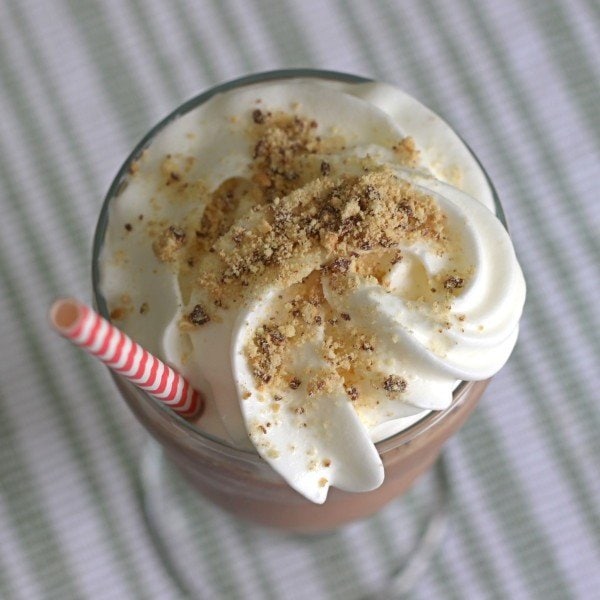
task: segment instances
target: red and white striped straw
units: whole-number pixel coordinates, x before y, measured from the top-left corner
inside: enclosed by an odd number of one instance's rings
[[[108,367],[116,373],[127,379],[171,408],[186,419],[199,415],[204,407],[202,398],[181,375],[143,348],[88,306],[74,299],[58,299],[52,306],[49,315],[51,324],[57,332],[102,361]]]

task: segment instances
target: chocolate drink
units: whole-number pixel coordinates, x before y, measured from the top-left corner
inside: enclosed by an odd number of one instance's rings
[[[180,370],[206,398],[206,411],[196,423],[187,423],[123,381],[116,382],[138,418],[163,446],[168,457],[203,494],[234,514],[268,525],[304,531],[320,531],[371,514],[407,489],[435,461],[445,440],[465,421],[492,375],[505,363],[515,343],[526,289],[507,233],[495,215],[494,193],[479,163],[449,126],[413,98],[388,85],[323,72],[266,74],[223,86],[189,102],[151,132],[126,163],[109,192],[96,237],[96,297],[99,308],[142,345]]]

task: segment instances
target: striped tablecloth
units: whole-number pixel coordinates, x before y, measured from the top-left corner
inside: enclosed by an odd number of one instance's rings
[[[10,599],[181,598],[181,591],[166,571],[142,517],[135,485],[144,433],[116,395],[106,371],[48,331],[45,312],[53,297],[67,293],[90,299],[90,242],[103,195],[128,151],[154,123],[182,101],[216,83],[251,72],[297,66],[345,71],[398,84],[446,117],[476,151],[499,190],[530,289],[519,345],[506,368],[496,377],[475,416],[447,448],[452,491],[452,525],[442,547],[412,593],[413,598],[600,598],[600,423],[598,238],[600,9],[596,0],[333,1],[254,0],[158,1],[4,0],[0,5],[0,395],[0,597]],[[207,505],[198,534],[199,558],[195,574],[204,598],[371,598],[387,579],[402,549],[404,523],[393,505],[376,518],[315,541],[286,536],[243,525]]]

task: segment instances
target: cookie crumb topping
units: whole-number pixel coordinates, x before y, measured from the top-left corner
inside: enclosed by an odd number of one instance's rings
[[[227,178],[212,190],[191,176],[195,157],[168,154],[159,166],[167,201],[195,206],[175,223],[143,219],[157,260],[179,273],[184,297],[189,298],[180,323],[180,331],[191,332],[213,320],[220,322],[222,312],[240,307],[273,287],[284,290],[267,320],[254,329],[243,350],[258,390],[269,393],[272,414],[300,393],[312,400],[339,390],[344,398],[358,406],[371,396],[358,382],[367,380],[373,389],[383,389],[390,399],[407,390],[407,381],[396,375],[382,376],[375,367],[377,339],[359,324],[365,319],[350,310],[335,310],[325,298],[324,285],[339,296],[357,287],[360,281],[374,281],[385,288],[390,271],[404,260],[401,246],[424,242],[438,255],[447,251],[450,240],[445,218],[435,200],[398,175],[392,168],[376,163],[368,156],[343,155],[347,142],[334,132],[322,132],[317,121],[298,115],[299,107],[288,114],[262,107],[250,109],[246,125],[241,119],[229,122],[232,127],[245,127],[250,149],[248,174]],[[443,315],[453,294],[465,284],[465,275],[457,273],[429,283],[427,291],[440,297],[436,305],[442,329],[451,321]],[[314,344],[320,338],[324,365],[321,371],[304,372],[294,366],[294,359],[305,344]],[[421,158],[412,138],[404,138],[391,146],[398,163],[415,167]],[[141,304],[139,313],[148,312],[147,303]],[[302,415],[304,406],[295,409]]]

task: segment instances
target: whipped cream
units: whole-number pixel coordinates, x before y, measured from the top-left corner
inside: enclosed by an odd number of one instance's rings
[[[475,158],[446,123],[414,99],[389,85],[299,79],[248,86],[220,94],[170,123],[135,162],[125,188],[112,202],[101,262],[101,288],[113,316],[131,337],[177,368],[202,392],[208,402],[198,427],[240,448],[254,449],[299,492],[317,504],[325,501],[330,485],[349,491],[368,491],[381,485],[385,473],[374,444],[408,427],[430,411],[448,408],[458,381],[487,379],[503,366],[515,345],[526,287],[508,235],[494,213],[493,192]]]

